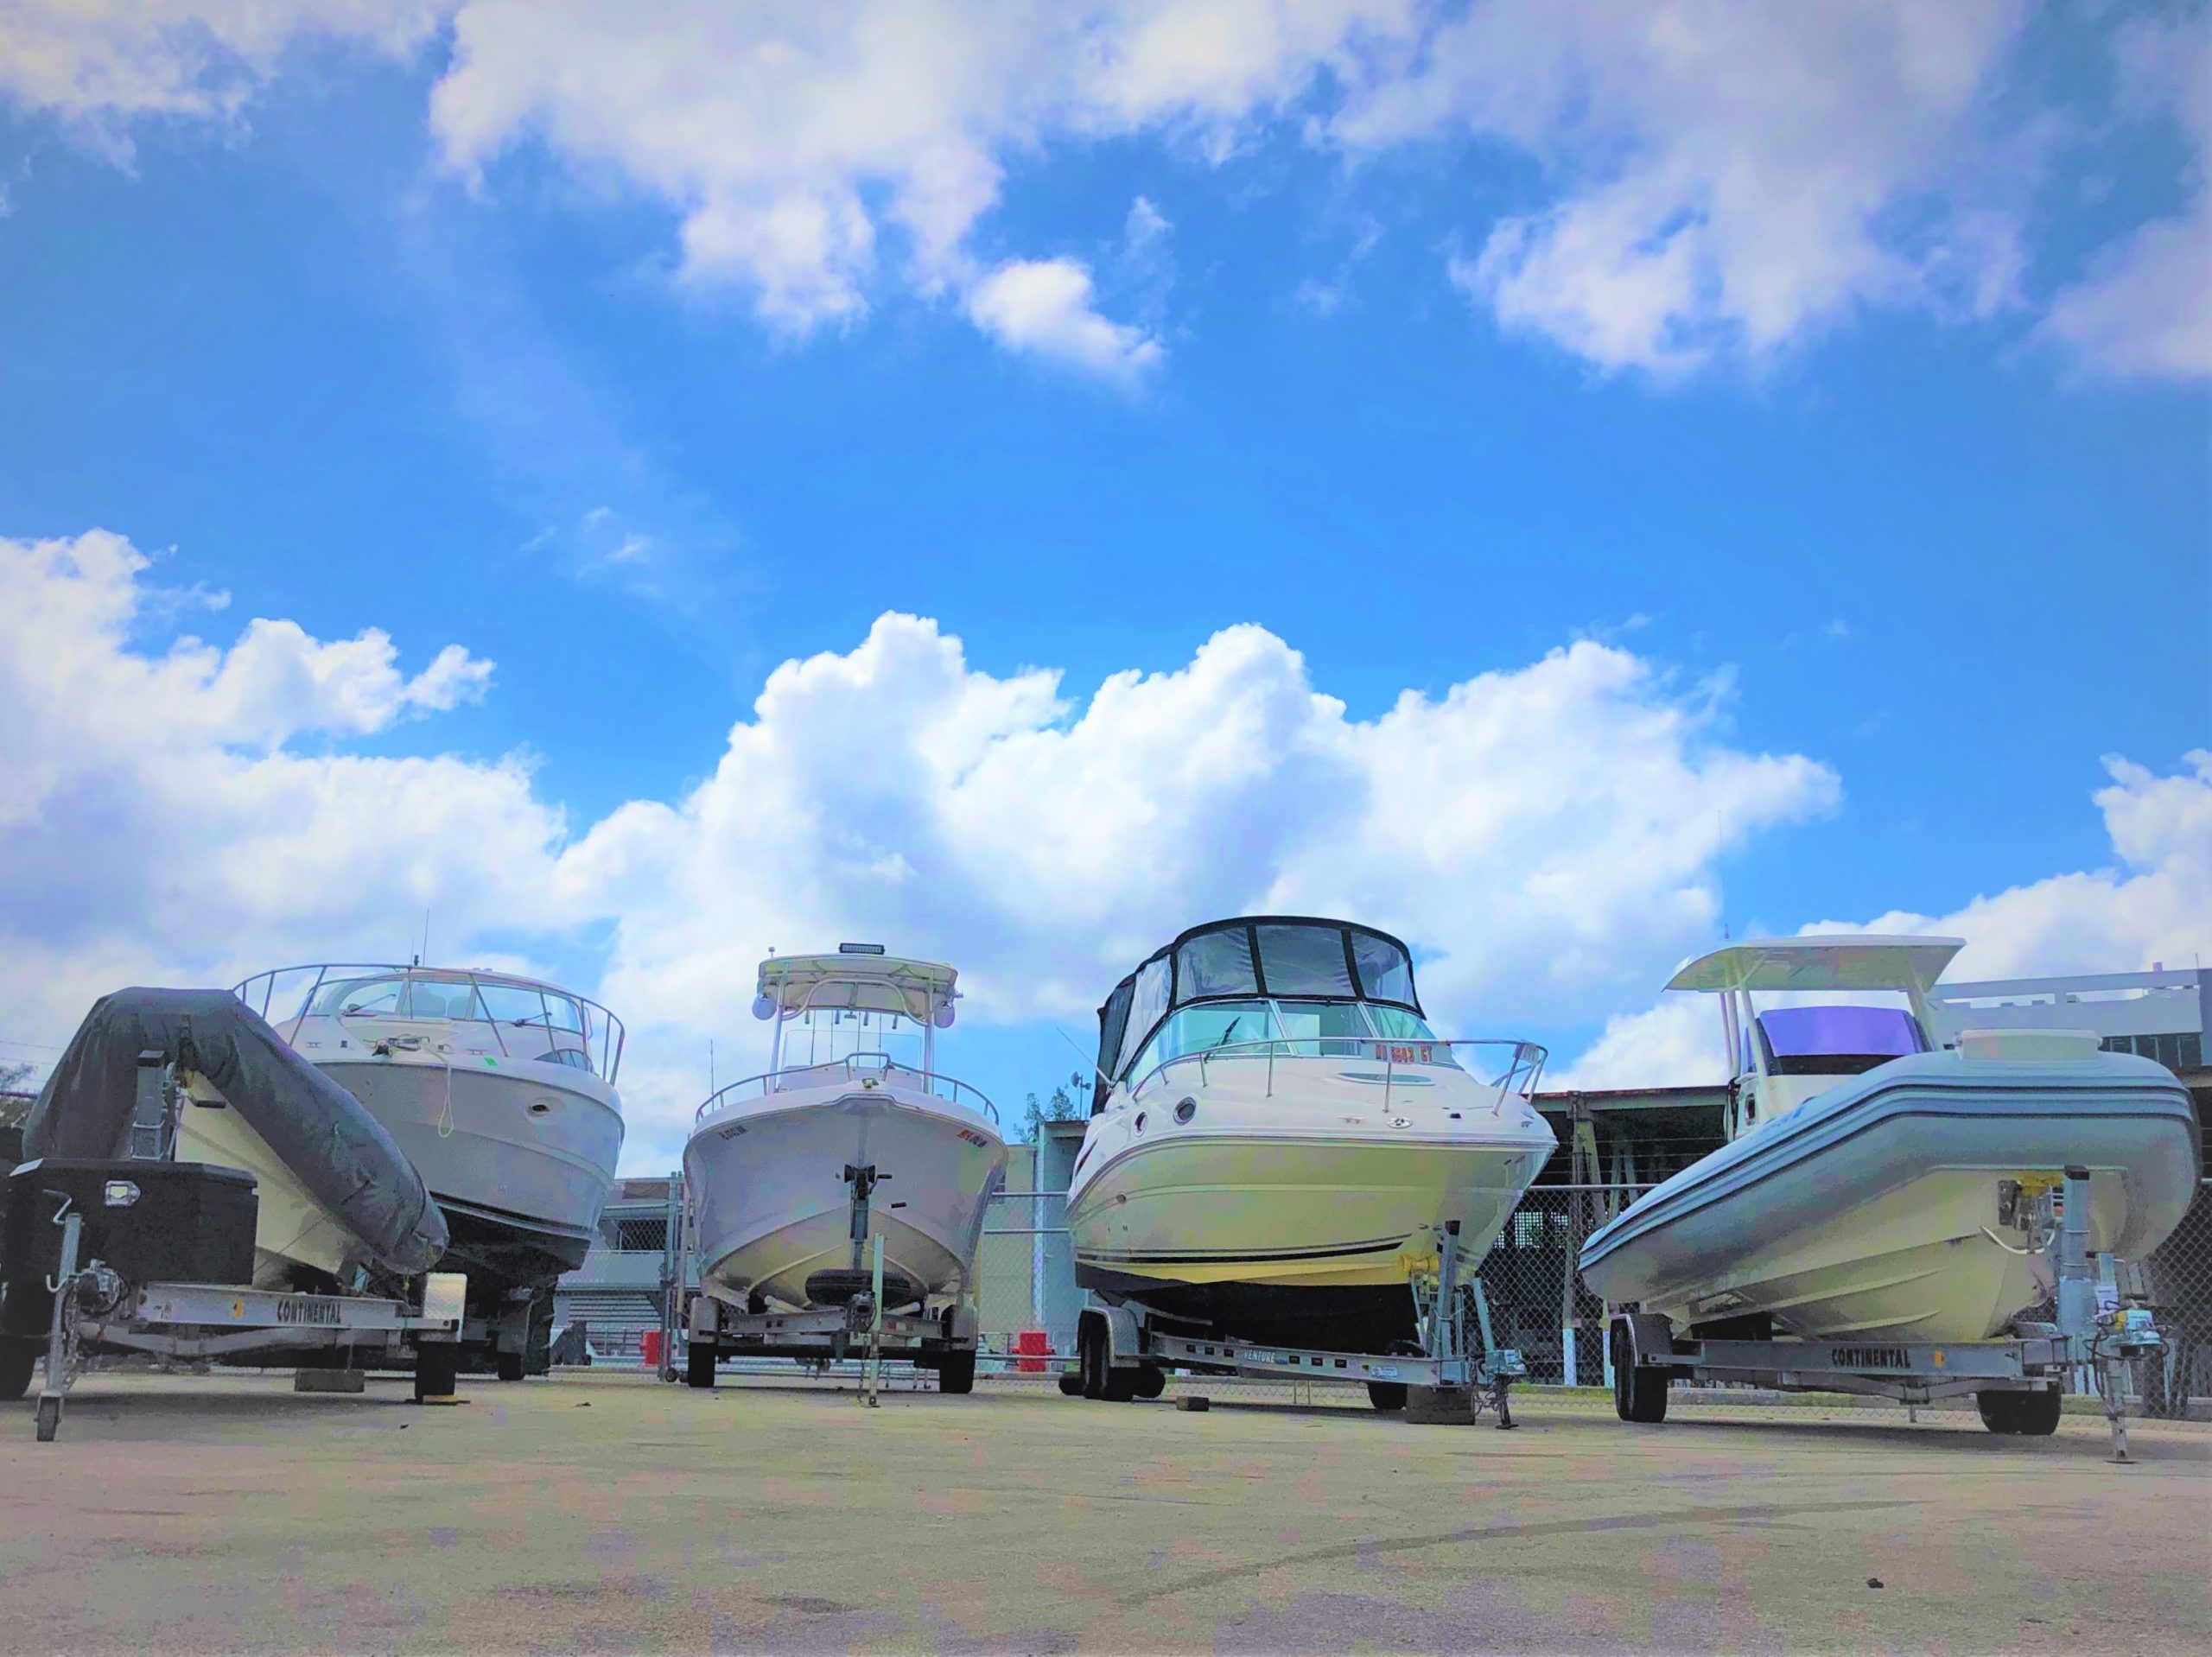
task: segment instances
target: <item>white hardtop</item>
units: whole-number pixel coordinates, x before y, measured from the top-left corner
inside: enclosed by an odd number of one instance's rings
[[[760,963],[756,1011],[766,1019],[780,1010],[789,1013],[830,1009],[901,1014],[923,1025],[948,1023],[957,994],[957,969],[947,964],[876,955],[838,954],[772,957]]]
[[[1735,943],[1685,963],[1665,987],[1670,990],[1721,992],[1746,991],[1897,991],[1923,998],[1965,943],[1957,938],[1864,934],[1835,934]]]

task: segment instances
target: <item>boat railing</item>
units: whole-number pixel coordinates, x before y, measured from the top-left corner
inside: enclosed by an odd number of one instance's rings
[[[880,1052],[865,1052],[811,1063],[791,1065],[734,1082],[716,1090],[695,1112],[695,1125],[725,1104],[804,1087],[834,1085],[840,1080],[909,1086],[986,1117],[995,1126],[1001,1121],[995,1107],[980,1090],[950,1076],[904,1064]]]
[[[1402,1084],[1400,1073],[1451,1067],[1478,1078],[1494,1064],[1474,1069],[1459,1062],[1462,1052],[1471,1060],[1480,1056],[1475,1050],[1489,1050],[1504,1063],[1488,1083],[1497,1093],[1492,1113],[1500,1112],[1507,1096],[1528,1097],[1535,1093],[1548,1051],[1537,1043],[1510,1039],[1332,1036],[1277,1037],[1200,1048],[1161,1060],[1129,1089],[1134,1102],[1153,1082],[1179,1066],[1198,1065],[1202,1086],[1208,1079],[1211,1062],[1266,1061],[1265,1096],[1273,1097],[1276,1059],[1361,1061],[1382,1064],[1383,1108],[1389,1109],[1395,1085],[1418,1085],[1409,1075]]]
[[[627,1039],[622,1021],[603,1006],[558,986],[512,975],[465,968],[426,968],[410,964],[332,962],[281,968],[254,975],[233,987],[232,994],[271,1025],[297,1022],[312,1010],[325,985],[359,979],[398,978],[408,981],[469,987],[471,1011],[464,1016],[442,1015],[450,1022],[488,1025],[503,1057],[538,1057],[538,1053],[513,1054],[501,1028],[537,1027],[550,1038],[564,1034],[579,1039],[588,1070],[611,1086],[614,1084]],[[495,1018],[484,994],[486,986],[500,990],[534,992],[572,1004],[581,1012],[582,1030],[555,1023],[550,1006],[540,1017],[521,1019]]]

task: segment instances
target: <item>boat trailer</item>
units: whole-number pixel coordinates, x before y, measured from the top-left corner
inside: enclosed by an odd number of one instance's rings
[[[1822,1392],[1887,1398],[1914,1406],[1972,1394],[1990,1432],[2010,1436],[2047,1436],[2056,1430],[2069,1381],[2093,1374],[2110,1428],[2113,1463],[2128,1463],[2124,1385],[2131,1362],[2161,1352],[2164,1342],[2148,1308],[2135,1303],[2101,1311],[2087,1243],[2089,1171],[2068,1167],[2053,1240],[2056,1283],[2056,1323],[2017,1321],[2010,1340],[1944,1343],[1853,1339],[1747,1339],[1675,1335],[1669,1318],[1629,1305],[1611,1315],[1607,1355],[1617,1413],[1624,1421],[1656,1425],[1667,1417],[1669,1387],[1675,1381],[1751,1386],[1787,1392]]]
[[[459,1273],[426,1273],[419,1306],[383,1297],[302,1293],[210,1283],[163,1282],[130,1285],[99,1259],[83,1260],[85,1217],[66,1194],[53,1222],[62,1228],[58,1267],[44,1285],[54,1298],[45,1353],[45,1380],[35,1409],[35,1439],[47,1444],[58,1437],[67,1397],[94,1353],[141,1353],[189,1362],[325,1352],[343,1355],[348,1369],[358,1370],[374,1356],[414,1347],[416,1402],[448,1401],[454,1397],[466,1278]],[[25,1353],[21,1378],[27,1390],[29,1353]]]
[[[1479,1277],[1460,1280],[1459,1222],[1445,1224],[1433,1277],[1413,1288],[1422,1306],[1423,1345],[1416,1353],[1375,1355],[1255,1343],[1221,1336],[1178,1334],[1170,1322],[1137,1305],[1095,1304],[1080,1313],[1077,1331],[1077,1373],[1061,1377],[1060,1388],[1067,1395],[1118,1401],[1160,1397],[1168,1369],[1253,1379],[1364,1381],[1376,1409],[1405,1409],[1414,1389],[1443,1400],[1465,1400],[1467,1413],[1440,1413],[1438,1419],[1473,1419],[1489,1409],[1500,1430],[1514,1428],[1508,1392],[1528,1371],[1519,1351],[1494,1345],[1490,1313]]]
[[[865,1406],[876,1407],[884,1361],[902,1361],[937,1373],[940,1394],[966,1394],[973,1393],[980,1324],[972,1296],[964,1292],[938,1316],[887,1311],[881,1235],[871,1235],[869,1216],[872,1190],[882,1176],[872,1164],[843,1168],[850,1212],[851,1267],[847,1272],[819,1274],[841,1279],[833,1287],[842,1303],[802,1311],[771,1311],[756,1300],[742,1312],[703,1291],[693,1297],[685,1319],[688,1340],[685,1381],[693,1388],[713,1389],[719,1362],[725,1358],[784,1358],[825,1369],[830,1364],[855,1359],[865,1361],[861,1396]]]

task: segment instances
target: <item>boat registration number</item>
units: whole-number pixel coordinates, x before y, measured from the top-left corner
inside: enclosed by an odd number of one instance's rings
[[[276,1306],[276,1321],[281,1325],[337,1327],[340,1321],[340,1306],[336,1299],[324,1297],[305,1296],[288,1296],[279,1300]]]

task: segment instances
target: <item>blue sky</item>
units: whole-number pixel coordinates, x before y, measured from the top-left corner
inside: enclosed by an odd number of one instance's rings
[[[590,6],[550,7],[532,58],[507,7],[270,4],[191,7],[167,30],[60,22],[34,3],[0,69],[0,526],[22,593],[0,777],[14,776],[10,1055],[45,1053],[104,987],[402,947],[431,907],[435,953],[526,962],[606,997],[639,1029],[634,1165],[661,1166],[709,1039],[745,1051],[752,959],[861,932],[977,968],[958,1066],[1004,1099],[1066,1075],[1088,1005],[1173,930],[1262,900],[1333,901],[1413,937],[1455,1023],[1539,1034],[1567,1066],[1614,1019],[1611,1073],[1663,1078],[1691,1060],[1649,1010],[1666,968],[1719,934],[1833,921],[1962,927],[1985,973],[2132,967],[2211,941],[2211,545],[2202,10],[1961,7],[1957,28],[1916,33],[1882,6],[1738,26],[1717,10],[1351,6],[1303,33],[1224,0],[1228,35],[1186,41],[1141,5],[1098,8],[1084,41],[1119,67],[1094,83],[1050,28],[953,6],[931,21],[940,54],[871,59],[869,5],[729,27],[671,6],[611,53]],[[731,107],[764,41],[804,64],[755,109]],[[88,847],[137,867],[143,912],[102,897]],[[1693,70],[1652,70],[1658,23],[1707,33]],[[1134,673],[1173,705],[1113,714],[1092,694]],[[775,714],[753,706],[780,663],[822,657]],[[1410,692],[1432,715],[1410,741],[1368,733]],[[1808,74],[1834,109],[1743,92]],[[416,679],[448,644],[490,669]]]

